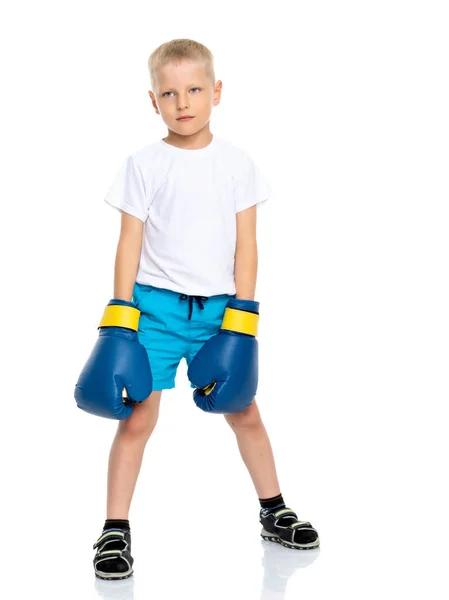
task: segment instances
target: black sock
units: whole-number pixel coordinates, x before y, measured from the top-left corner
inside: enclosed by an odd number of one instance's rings
[[[264,509],[264,512],[269,513],[274,512],[282,508],[285,508],[285,504],[281,493],[275,497],[262,499],[259,498],[261,509]]]
[[[111,529],[116,528],[123,529],[129,531],[130,531],[130,529],[129,520],[117,519],[106,519],[103,531],[106,529]]]

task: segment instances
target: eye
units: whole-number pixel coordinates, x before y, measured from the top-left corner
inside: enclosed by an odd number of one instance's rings
[[[169,97],[165,95],[170,94],[174,93],[170,91],[169,91],[164,93],[163,92],[162,97]],[[195,87],[190,89],[192,90],[196,90],[201,91],[201,88]]]

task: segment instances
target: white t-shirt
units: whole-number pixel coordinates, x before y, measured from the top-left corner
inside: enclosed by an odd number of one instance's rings
[[[136,278],[137,282],[191,295],[235,294],[234,264],[236,241],[236,213],[256,204],[264,203],[271,194],[271,188],[247,152],[227,141],[214,135],[210,144],[204,148],[195,150],[178,148],[161,140],[146,146],[126,158],[104,199],[110,206],[139,218],[145,223],[140,261]]]

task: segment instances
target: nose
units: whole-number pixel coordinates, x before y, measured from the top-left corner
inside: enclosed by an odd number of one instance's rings
[[[186,95],[180,94],[178,95],[178,99],[177,106],[178,110],[183,110],[189,107],[188,96]]]

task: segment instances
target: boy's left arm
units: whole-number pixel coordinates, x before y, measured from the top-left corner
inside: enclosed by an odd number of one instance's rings
[[[236,213],[236,225],[237,229],[235,259],[235,275],[236,299],[254,300],[256,286],[258,262],[258,255],[256,233],[256,223],[257,205],[255,205]]]

